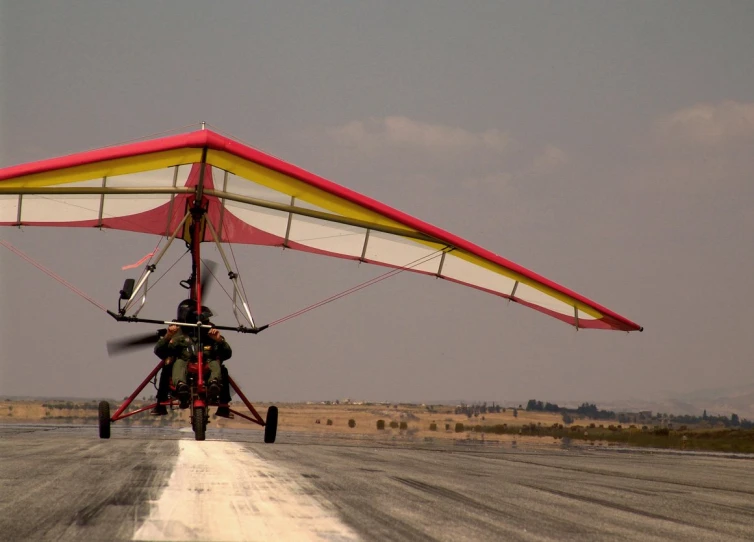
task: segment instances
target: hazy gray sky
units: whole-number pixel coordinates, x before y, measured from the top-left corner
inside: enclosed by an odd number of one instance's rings
[[[754,309],[754,158],[754,2],[523,2],[191,1],[131,2],[96,0],[75,2],[7,1],[0,3],[0,167],[82,151],[205,121],[250,144],[466,238],[581,293],[645,326],[645,333],[579,331],[536,312],[474,290],[420,276],[401,275],[255,336],[232,336],[231,370],[252,399],[277,401],[351,397],[378,400],[605,400],[753,383]],[[152,328],[117,323],[5,249],[0,253],[1,305],[0,394],[120,397],[129,393],[158,360],[151,352],[108,360],[104,341]],[[258,322],[267,323],[383,272],[378,268],[271,248],[240,246],[233,248]],[[118,232],[6,228],[1,236],[113,309],[125,273],[120,268],[151,251],[157,239]],[[176,283],[189,275],[181,263],[153,291],[144,316],[171,317],[184,292]],[[226,297],[216,287],[210,304],[224,321],[232,322]],[[157,272],[164,271],[182,251],[175,250]]]

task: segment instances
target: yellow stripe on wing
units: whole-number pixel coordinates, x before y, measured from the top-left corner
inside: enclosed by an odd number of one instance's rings
[[[48,187],[102,178],[137,173],[197,162],[201,160],[202,149],[186,148],[98,162],[62,169],[53,170],[2,181],[2,188],[33,188]]]

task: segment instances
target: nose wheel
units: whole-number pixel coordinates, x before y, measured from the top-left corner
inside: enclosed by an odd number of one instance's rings
[[[204,441],[206,437],[206,429],[208,418],[207,411],[207,407],[194,407],[193,409],[191,421],[195,436],[195,440],[200,441]]]

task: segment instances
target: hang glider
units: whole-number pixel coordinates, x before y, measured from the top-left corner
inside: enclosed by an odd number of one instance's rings
[[[280,247],[396,268],[432,276],[473,287],[539,311],[578,328],[641,331],[643,327],[582,296],[470,242],[374,200],[213,131],[203,130],[0,169],[0,226],[97,227],[168,236],[183,227],[180,239],[191,234],[187,211],[196,200],[206,207],[203,241],[210,241],[215,236],[222,243],[237,243]]]

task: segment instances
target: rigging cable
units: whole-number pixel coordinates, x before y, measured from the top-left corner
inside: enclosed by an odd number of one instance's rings
[[[249,313],[252,313],[251,303],[248,298],[243,281],[235,255],[233,248],[233,244],[228,240],[228,244],[235,268],[235,273],[240,284],[240,296],[242,297],[241,302],[246,303]],[[227,239],[229,238],[228,231],[228,224],[226,220],[222,225],[222,229],[220,233],[220,241],[224,233]],[[249,318],[238,304],[234,302],[234,305],[245,319],[253,326],[254,324],[249,319]],[[227,291],[226,290],[226,295],[233,301]],[[237,320],[240,325],[240,321],[236,315]],[[214,279],[220,284],[216,277]],[[212,274],[214,278],[214,273],[212,273]]]
[[[74,286],[61,277],[34,260],[30,257],[8,242],[0,239],[0,244],[11,251],[49,276],[62,284],[101,310],[106,312],[107,308],[96,301]]]
[[[430,261],[439,255],[454,250],[452,247],[446,247],[435,252],[417,259],[401,267],[398,267],[337,294],[323,300],[270,323],[268,328],[284,322],[309,311],[339,299],[345,296],[392,277],[404,271],[409,270],[417,266]]]
[[[165,272],[156,279],[154,283],[153,283],[147,288],[145,293],[150,291],[173,267],[179,262],[188,254],[190,250],[186,250]]]
[[[202,259],[202,261],[205,265],[205,272],[208,272],[213,278],[218,285],[223,291],[232,303],[232,298],[230,294],[220,282],[215,274],[209,266],[206,266],[206,260]],[[237,304],[236,303],[236,308],[240,309]]]

